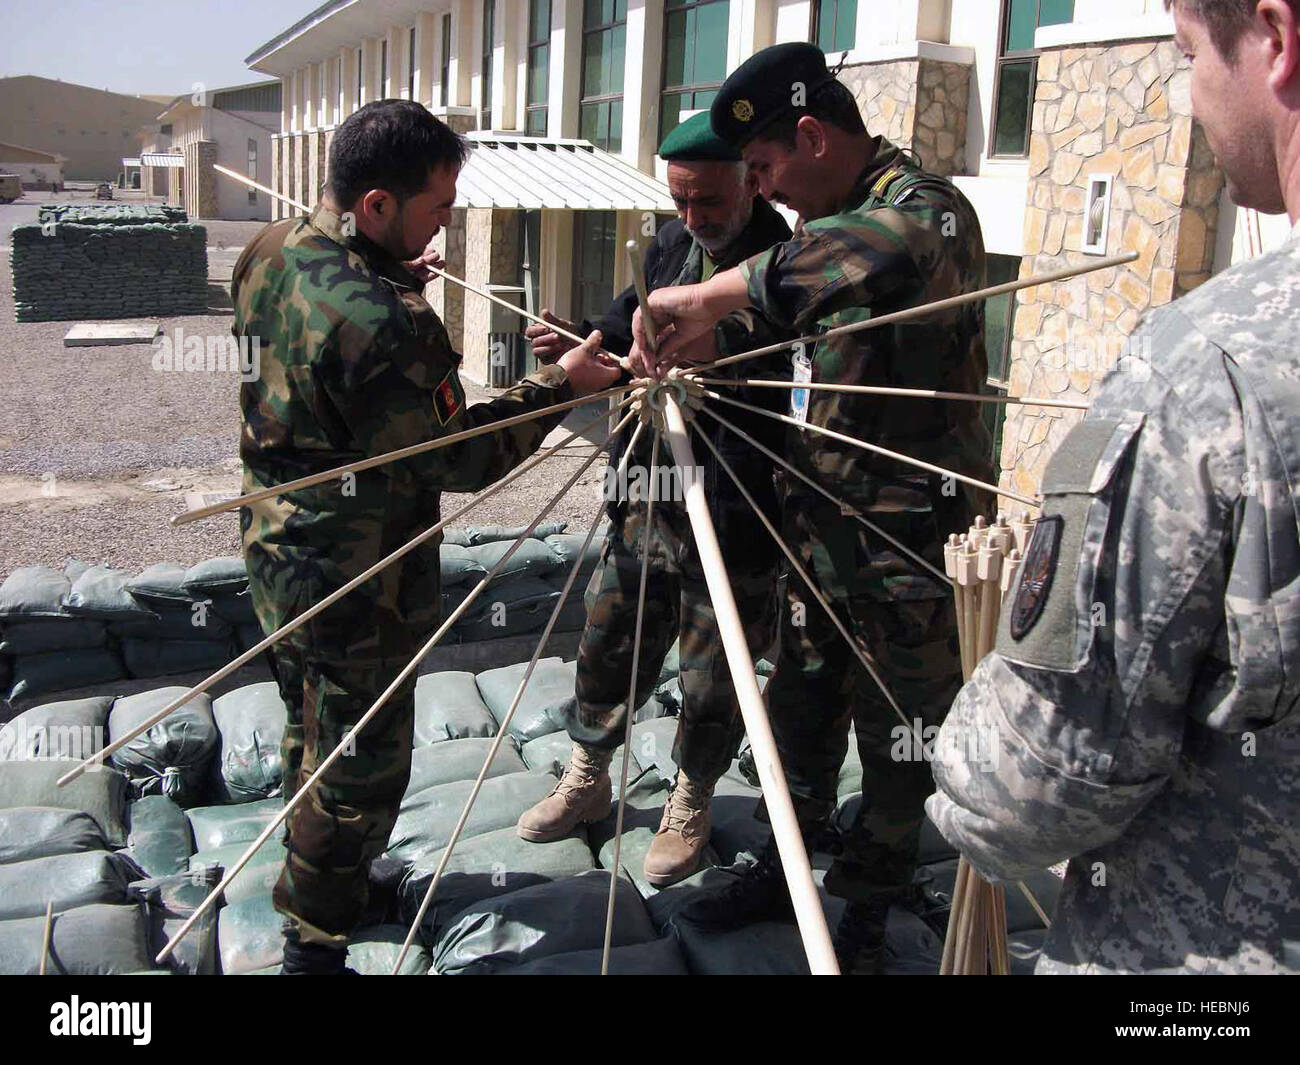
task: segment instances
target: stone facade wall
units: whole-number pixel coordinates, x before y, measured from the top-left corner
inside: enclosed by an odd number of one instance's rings
[[[465,290],[454,284],[436,279],[425,288],[425,295],[447,330],[451,344],[458,351],[465,351]],[[453,209],[451,225],[443,229],[436,239],[436,247],[444,262],[446,271],[456,277],[466,278],[467,229],[467,209]]]
[[[1106,249],[1108,257],[1133,249],[1140,257],[1128,265],[1018,292],[1009,370],[1010,394],[1088,400],[1144,314],[1207,280],[1214,250],[1222,176],[1191,113],[1188,66],[1171,40],[1043,51],[1039,61],[1030,151],[1029,188],[1021,278],[1091,262],[1095,257],[1081,253],[1090,175],[1114,175]],[[1009,406],[1004,424],[1001,485],[1029,494],[1038,492],[1044,465],[1081,414],[1070,410]]]
[[[927,169],[945,176],[966,173],[966,129],[971,70],[969,66],[930,59],[913,59],[848,66],[840,73],[840,80],[853,92],[870,133],[883,135],[897,146],[914,149]]]
[[[196,201],[189,213],[191,218],[208,219],[215,219],[219,217],[217,181],[218,174],[213,168],[218,159],[218,144],[212,141],[201,141],[196,144],[195,156],[196,160],[195,181]]]
[[[514,284],[518,282],[522,252],[519,243],[519,216],[516,210],[471,209],[466,212],[464,273],[459,275],[476,287],[484,288],[489,284]],[[473,381],[482,384],[490,382],[489,355],[489,335],[493,305],[484,298],[462,292],[463,304],[461,351],[464,357],[463,372]],[[448,272],[455,273],[449,262]]]

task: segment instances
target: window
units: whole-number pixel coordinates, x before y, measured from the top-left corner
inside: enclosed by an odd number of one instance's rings
[[[387,98],[388,60],[388,42],[386,38],[381,43],[381,52],[380,67],[379,86],[378,91],[381,98]]]
[[[813,23],[810,39],[826,53],[849,51],[854,47],[857,12],[857,0],[815,0],[812,13]]]
[[[362,107],[363,89],[363,48],[358,48],[356,52],[356,73],[355,100],[354,111]]]
[[[1073,20],[1073,0],[1004,0],[999,42],[1000,49],[995,78],[994,119],[992,156],[1024,156],[1028,154],[1031,130],[1038,53],[1034,48],[1035,30],[1041,26],[1067,23]]]
[[[416,59],[416,29],[413,25],[409,30],[408,41],[408,87],[407,98],[412,101],[416,100],[415,85]]]
[[[495,24],[495,0],[484,0],[482,30],[481,79],[481,100],[479,125],[481,129],[490,129],[492,125],[492,102],[494,73],[493,68]]]
[[[257,155],[257,141],[250,137],[247,141],[247,176],[255,182],[258,178]],[[250,188],[248,192],[248,205],[257,205],[257,190]]]
[[[530,0],[529,19],[529,34],[527,64],[526,134],[544,136],[547,131],[547,116],[549,69],[549,42],[551,18],[551,0]]]
[[[574,282],[573,307],[575,320],[589,319],[605,313],[614,295],[613,287],[616,238],[616,213],[612,211],[576,211],[575,216],[574,243]]]
[[[442,16],[441,35],[440,102],[443,107],[448,106],[450,97],[449,92],[451,53],[452,18],[450,13],[446,13]]]
[[[682,110],[700,110],[710,105],[726,75],[726,65],[729,7],[727,0],[666,0],[663,87],[659,137],[661,141],[680,123]]]
[[[618,152],[621,148],[627,0],[584,0],[583,57],[580,108],[580,136],[606,150]]]

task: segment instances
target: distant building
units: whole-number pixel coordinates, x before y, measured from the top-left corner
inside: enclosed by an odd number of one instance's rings
[[[271,137],[278,131],[282,88],[277,80],[258,82],[177,96],[140,134],[141,187],[149,193],[166,196],[169,204],[184,207],[191,219],[271,220],[271,198],[221,175],[212,167],[217,164],[246,175],[264,185],[271,185]],[[127,167],[129,157],[120,161]]]
[[[0,142],[0,173],[18,175],[25,190],[47,190],[64,182],[64,158],[53,153],[36,150],[18,145]]]
[[[155,122],[159,106],[156,99],[127,95],[32,75],[0,78],[0,140],[65,157],[64,178],[73,181],[117,181],[123,157],[137,154],[136,135],[141,126]]]

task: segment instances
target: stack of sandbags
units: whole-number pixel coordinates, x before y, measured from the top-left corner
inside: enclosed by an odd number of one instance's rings
[[[121,640],[123,658],[132,677],[147,677],[219,667],[231,658],[233,625],[215,609],[213,598],[194,599],[186,584],[189,570],[174,563],[158,563],[126,582],[126,589],[132,597],[146,606],[155,616],[152,620],[115,624],[112,630]]]

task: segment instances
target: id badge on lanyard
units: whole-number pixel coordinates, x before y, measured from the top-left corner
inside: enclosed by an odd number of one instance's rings
[[[806,385],[812,382],[812,361],[803,343],[795,346],[792,357],[793,381],[794,385]],[[807,421],[811,389],[805,388],[794,388],[791,393],[790,415],[802,424]]]

